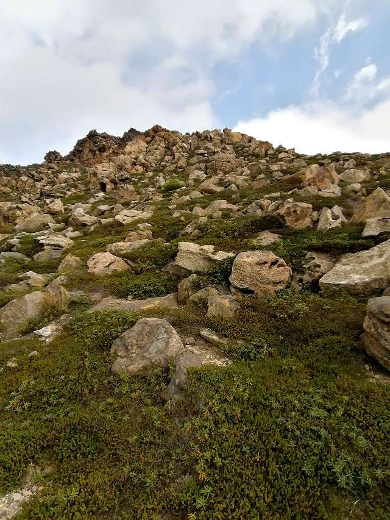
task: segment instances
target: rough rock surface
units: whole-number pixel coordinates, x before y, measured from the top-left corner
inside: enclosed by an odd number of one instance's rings
[[[367,315],[364,321],[364,328],[363,341],[366,352],[377,360],[381,365],[390,370],[390,297],[386,296],[375,298],[368,300],[367,309]]]
[[[366,220],[365,228],[362,233],[362,237],[377,236],[384,233],[390,233],[390,217],[379,217],[375,218],[370,218]]]
[[[249,251],[238,254],[234,261],[231,275],[229,279],[233,287],[246,292],[265,293],[273,293],[287,287],[291,277],[291,268],[286,264],[284,260],[278,257],[269,251]]]
[[[229,258],[234,257],[234,254],[221,251],[215,251],[215,247],[211,245],[200,245],[189,242],[180,242],[178,245],[178,252],[174,262],[175,266],[189,273],[198,272],[206,272],[211,270],[217,263]]]
[[[278,211],[277,214],[281,216],[284,220],[286,226],[299,230],[312,227],[313,225],[313,209],[311,204],[300,202],[296,202],[290,199],[285,202]]]
[[[346,255],[326,274],[320,280],[320,286],[324,294],[331,294],[336,292],[343,291],[353,295],[362,296],[367,296],[374,295],[390,286],[390,239],[368,250],[353,254]]]
[[[97,253],[90,258],[87,263],[88,268],[89,272],[93,274],[100,275],[110,274],[114,272],[118,272],[130,270],[130,266],[122,259],[113,255],[108,252],[104,252],[100,253]]]
[[[112,367],[112,372],[126,372],[132,374],[143,372],[151,366],[156,365],[164,365],[171,359],[186,351],[180,337],[172,326],[165,319],[151,318],[145,318],[138,321],[133,328],[125,332],[115,340],[110,351],[118,356]]]
[[[378,188],[368,196],[363,203],[355,213],[352,219],[353,222],[366,222],[368,219],[382,217],[390,217],[390,198],[382,188]]]

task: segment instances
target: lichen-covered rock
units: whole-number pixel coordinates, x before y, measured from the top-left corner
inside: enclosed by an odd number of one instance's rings
[[[378,217],[376,218],[370,218],[366,220],[365,228],[362,233],[362,238],[373,236],[377,236],[384,233],[390,233],[390,217]]]
[[[364,327],[363,342],[366,352],[377,360],[381,365],[390,371],[390,297],[386,296],[375,298],[368,300],[367,309],[367,315],[364,321]]]
[[[116,272],[126,271],[131,269],[129,265],[122,259],[108,252],[101,252],[94,255],[88,260],[87,264],[89,272],[93,274],[100,275],[110,274]]]
[[[348,169],[343,172],[340,176],[340,180],[350,185],[351,184],[366,182],[370,181],[371,177],[370,171],[364,170],[352,169]]]
[[[320,280],[320,286],[324,294],[332,294],[342,291],[353,295],[364,296],[368,296],[377,294],[387,288],[390,284],[390,239],[368,250],[353,254],[346,255],[327,273]]]
[[[132,329],[125,332],[115,340],[110,351],[118,356],[112,367],[112,372],[126,372],[132,374],[143,372],[153,365],[164,366],[173,358],[184,352],[185,348],[180,337],[172,326],[165,319],[151,318],[139,319]]]
[[[223,318],[233,318],[239,307],[238,303],[232,295],[226,294],[219,294],[216,289],[212,288],[208,295],[208,305],[207,316],[219,316]]]
[[[18,232],[24,231],[27,232],[33,232],[41,230],[49,224],[54,222],[53,218],[50,215],[36,212],[30,215],[26,218],[18,223],[15,229]]]
[[[234,261],[230,278],[229,279],[233,287],[244,292],[265,293],[272,293],[286,288],[290,281],[292,272],[291,269],[284,260],[278,257],[270,251],[249,251],[238,254]]]
[[[341,227],[343,223],[348,222],[344,215],[340,207],[335,205],[332,209],[325,207],[322,209],[319,218],[317,229],[321,231],[327,231],[337,227]]]
[[[305,262],[303,266],[304,274],[302,278],[302,282],[310,284],[319,280],[322,276],[331,270],[334,266],[335,262],[330,255],[326,253],[314,252],[308,252],[305,258]]]

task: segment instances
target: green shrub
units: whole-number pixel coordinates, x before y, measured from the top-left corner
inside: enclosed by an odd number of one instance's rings
[[[116,273],[108,278],[105,284],[113,294],[121,298],[126,298],[130,296],[137,299],[143,299],[151,297],[163,296],[176,291],[179,278],[166,272],[145,272],[138,275],[133,275],[126,273]]]
[[[61,308],[55,306],[50,308],[45,312],[43,316],[36,319],[32,318],[33,319],[26,320],[20,328],[20,334],[24,335],[29,334],[46,326],[52,322],[60,317],[64,312]]]
[[[173,243],[166,244],[162,241],[158,239],[150,242],[138,248],[132,252],[126,255],[126,258],[134,263],[134,269],[137,274],[139,274],[145,271],[150,270],[158,269],[169,263],[175,256],[177,252],[177,244],[173,242]]]
[[[73,333],[77,341],[82,343],[87,349],[92,348],[103,350],[107,350],[111,347],[113,340],[125,331],[133,326],[140,317],[138,313],[134,312],[120,311],[96,311],[87,314],[85,313],[75,317],[72,326]]]
[[[162,191],[165,192],[171,192],[176,190],[185,186],[185,184],[184,182],[174,178],[170,178],[162,187]]]

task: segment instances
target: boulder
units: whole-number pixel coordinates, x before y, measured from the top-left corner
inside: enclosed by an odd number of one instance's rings
[[[127,225],[139,219],[146,220],[152,217],[153,212],[148,210],[143,211],[137,210],[126,209],[115,215],[115,219],[123,225]]]
[[[104,298],[94,306],[91,312],[103,310],[112,310],[135,311],[155,310],[158,309],[177,308],[178,304],[176,292],[165,296],[157,297],[152,297],[142,300],[137,300],[133,299],[127,300],[109,297]]]
[[[89,272],[98,275],[103,275],[110,274],[114,272],[126,271],[130,270],[130,266],[122,259],[108,252],[101,252],[95,254],[88,260],[87,264]]]
[[[40,291],[36,291],[25,295],[19,298],[12,300],[0,309],[0,322],[3,326],[3,331],[1,335],[3,340],[9,339],[18,335],[25,322],[31,320],[40,320],[44,315],[46,310],[54,306],[63,306],[66,301],[66,296],[67,292],[60,285],[44,292]]]
[[[220,262],[229,258],[234,257],[234,254],[222,251],[215,251],[215,247],[212,245],[200,245],[189,242],[179,242],[178,247],[178,252],[173,265],[184,273],[202,272],[206,272],[211,270]]]
[[[96,224],[99,222],[99,218],[89,215],[85,212],[83,208],[79,207],[75,207],[72,212],[71,217],[69,220],[69,225],[81,226],[82,227],[91,226]]]
[[[276,256],[270,251],[249,251],[238,254],[234,261],[230,278],[229,279],[233,287],[244,292],[265,293],[272,293],[286,288],[290,281],[292,272],[290,267],[286,264],[284,260]]]
[[[72,254],[68,254],[62,261],[58,268],[58,272],[61,273],[72,271],[79,269],[83,264],[83,263],[82,259]]]
[[[351,169],[346,169],[340,176],[340,180],[350,185],[350,184],[354,184],[358,183],[367,182],[371,180],[371,175],[369,171],[365,170]]]
[[[313,227],[313,209],[311,204],[300,202],[296,202],[291,199],[286,200],[278,210],[276,213],[282,217],[286,226],[299,230]]]
[[[368,301],[367,308],[367,315],[363,323],[364,328],[363,341],[364,347],[367,353],[378,361],[386,369],[390,370],[390,296],[381,296],[383,297],[373,298]]]
[[[26,218],[18,223],[14,229],[18,232],[26,231],[24,232],[34,232],[38,231],[42,229],[50,223],[54,223],[53,219],[50,215],[36,212],[34,212]]]
[[[317,229],[321,231],[327,231],[337,227],[341,227],[344,222],[347,222],[347,220],[344,216],[343,212],[339,206],[335,206],[331,209],[325,207],[322,209],[319,218]]]
[[[173,327],[165,319],[151,318],[139,319],[132,329],[125,332],[114,341],[110,352],[118,356],[112,367],[112,371],[116,373],[120,373],[124,372],[132,374],[142,373],[152,366],[163,366],[168,364],[169,360],[176,357],[184,352],[185,348],[180,337]]]
[[[329,254],[325,253],[313,252],[308,252],[305,258],[305,263],[303,266],[304,274],[302,278],[302,282],[309,284],[319,280],[322,276],[331,270],[334,266],[335,262]]]
[[[235,314],[239,307],[239,305],[232,295],[225,294],[219,294],[217,290],[213,288],[209,293],[208,298],[208,305],[207,316],[219,316],[225,318],[233,318]]]
[[[379,217],[375,218],[371,218],[366,220],[365,228],[362,233],[362,237],[377,236],[384,233],[390,233],[390,217]]]
[[[195,274],[191,274],[190,276],[180,281],[178,285],[178,292],[177,297],[179,304],[185,304],[189,299],[193,295],[199,290],[199,277]]]
[[[256,238],[253,239],[253,241],[256,245],[261,246],[268,246],[278,242],[281,240],[281,236],[279,235],[266,230],[259,233]]]
[[[107,251],[112,254],[121,257],[126,255],[148,243],[151,240],[147,239],[143,239],[145,240],[140,240],[132,242],[128,241],[114,243],[107,245]]]
[[[312,187],[316,192],[326,191],[339,184],[339,177],[335,169],[334,164],[330,164],[322,167],[316,164],[314,164],[296,173],[285,178],[283,181],[293,187]]]
[[[64,207],[62,202],[59,198],[47,203],[47,204],[45,208],[45,212],[49,214],[54,215],[63,214],[64,212]]]
[[[365,222],[369,219],[373,218],[386,217],[390,217],[390,198],[382,188],[378,188],[370,194],[365,200],[355,213],[351,221],[357,223],[361,222]]]
[[[353,254],[346,255],[327,273],[320,280],[320,286],[324,294],[331,294],[339,292],[346,292],[353,295],[362,296],[368,296],[377,294],[387,288],[390,284],[390,239],[368,250]]]
[[[177,357],[175,364],[175,372],[168,386],[168,396],[172,399],[177,399],[186,385],[188,377],[188,369],[193,368],[199,368],[203,366],[208,366],[212,365],[220,367],[229,365],[232,362],[227,358],[209,348],[197,345],[186,345],[186,350]]]

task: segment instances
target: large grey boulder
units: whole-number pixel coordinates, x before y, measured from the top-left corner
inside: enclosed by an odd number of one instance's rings
[[[200,245],[189,242],[180,242],[178,245],[178,252],[174,262],[174,266],[180,269],[184,272],[192,273],[197,272],[206,272],[211,270],[220,262],[229,258],[234,257],[234,254],[222,251],[215,251],[215,247],[212,245]]]
[[[320,280],[320,286],[324,294],[330,294],[340,292],[340,291],[359,296],[368,296],[377,294],[387,288],[390,284],[390,239],[368,250],[353,254],[346,255],[327,273]]]
[[[112,243],[107,245],[107,251],[114,255],[121,257],[126,255],[150,242],[150,239],[142,239],[144,240],[139,240],[132,242],[129,241]]]
[[[103,275],[110,274],[116,272],[126,271],[130,270],[130,266],[122,259],[107,252],[101,252],[97,253],[90,258],[87,263],[88,269],[90,273],[98,275]]]
[[[110,351],[118,356],[112,367],[112,371],[117,373],[124,372],[132,374],[143,372],[153,365],[164,366],[173,358],[184,352],[185,348],[180,337],[173,327],[165,319],[151,318],[145,318],[139,320],[131,329],[125,332],[115,340]]]
[[[367,309],[367,315],[364,321],[364,327],[363,342],[366,352],[377,360],[381,365],[390,371],[390,297],[386,296],[375,298],[368,300]]]
[[[272,293],[286,288],[291,278],[291,269],[284,260],[278,257],[270,251],[249,251],[238,254],[234,261],[231,275],[229,279],[233,287],[244,292],[267,293]]]

